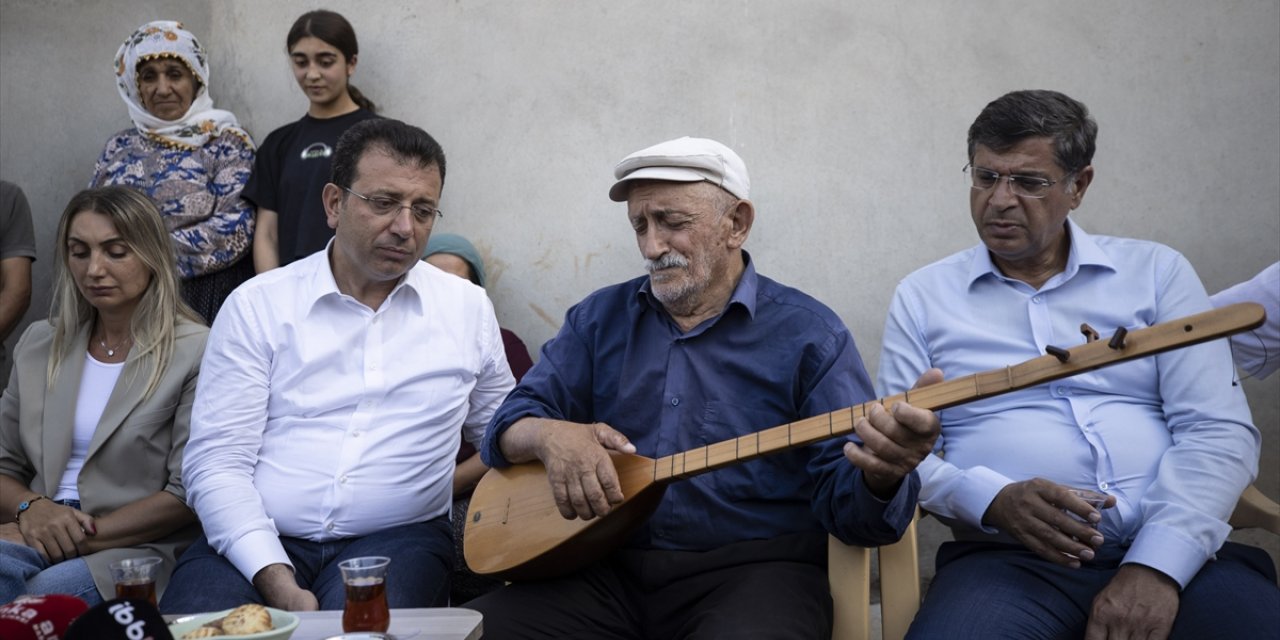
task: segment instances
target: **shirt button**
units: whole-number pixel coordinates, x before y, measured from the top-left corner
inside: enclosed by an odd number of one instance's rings
[[[1039,304],[1043,301],[1041,296],[1034,296],[1032,299],[1033,303],[1038,304]]]
[[[346,484],[348,481],[348,476],[344,474],[345,475],[341,476],[339,480],[341,484]]]
[[[333,531],[335,527],[336,526],[332,523],[328,523],[325,528],[329,531]]]
[[[1110,485],[1106,482],[1102,482],[1099,486],[1101,489],[1106,490],[1108,489]]]
[[[354,437],[352,438],[357,438],[361,436],[361,432],[359,431],[354,431],[352,435]]]
[[[678,406],[680,402],[679,398],[675,397],[674,396],[671,400],[671,405],[674,406]]]

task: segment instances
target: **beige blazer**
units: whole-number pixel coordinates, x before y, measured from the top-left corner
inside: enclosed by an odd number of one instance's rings
[[[101,516],[164,489],[186,502],[181,470],[199,368],[209,329],[193,322],[179,321],[173,356],[154,393],[144,401],[142,397],[147,385],[149,356],[139,359],[130,353],[92,438],[77,484],[83,512]],[[75,336],[51,389],[46,383],[54,329],[46,320],[32,324],[22,335],[14,351],[14,372],[0,400],[0,471],[46,496],[54,496],[70,456],[75,413],[90,331],[86,325]],[[201,532],[198,523],[163,538],[137,547],[105,550],[84,557],[105,600],[116,597],[108,565],[123,558],[156,554],[165,560],[156,588],[165,588],[178,556]]]

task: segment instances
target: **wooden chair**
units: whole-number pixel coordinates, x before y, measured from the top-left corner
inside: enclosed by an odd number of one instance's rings
[[[1258,490],[1255,486],[1251,485],[1243,493],[1229,521],[1232,527],[1236,529],[1249,528],[1260,528],[1280,536],[1280,505]]]
[[[833,640],[870,640],[871,560],[872,549],[847,545],[831,535],[829,541],[829,583],[834,606]],[[899,640],[904,637],[921,601],[920,577],[918,563],[917,522],[920,516],[919,511],[899,542],[876,549],[880,563],[881,627],[883,640]],[[1280,536],[1280,505],[1253,486],[1249,486],[1243,493],[1230,519],[1231,526],[1237,529],[1258,527]]]

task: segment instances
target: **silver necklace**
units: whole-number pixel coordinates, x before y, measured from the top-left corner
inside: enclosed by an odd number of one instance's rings
[[[114,357],[117,350],[119,349],[129,342],[129,338],[127,336],[124,341],[114,347],[109,347],[105,341],[105,333],[104,331],[103,338],[99,340],[99,344],[106,353],[108,357]]]

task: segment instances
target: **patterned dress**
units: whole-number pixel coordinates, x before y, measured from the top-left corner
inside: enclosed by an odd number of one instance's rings
[[[251,143],[233,131],[227,131],[197,149],[187,149],[158,139],[131,128],[110,137],[96,165],[91,186],[126,185],[137,188],[151,197],[160,209],[174,244],[179,272],[183,280],[183,297],[210,323],[229,292],[253,274],[252,263],[247,257],[252,246],[253,214],[251,204],[241,198],[241,192],[252,170],[255,152]]]

